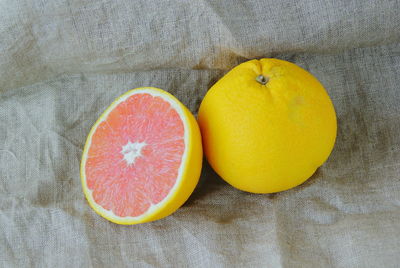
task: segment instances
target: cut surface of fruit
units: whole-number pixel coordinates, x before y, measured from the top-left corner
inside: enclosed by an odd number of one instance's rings
[[[170,214],[180,207],[189,196],[197,184],[200,172],[202,155],[201,144],[201,139],[197,124],[193,116],[175,97],[164,91],[154,88],[140,88],[128,92],[119,98],[103,113],[90,132],[84,149],[81,166],[81,176],[84,193],[91,207],[99,214],[113,222],[123,224],[135,224],[155,220]]]

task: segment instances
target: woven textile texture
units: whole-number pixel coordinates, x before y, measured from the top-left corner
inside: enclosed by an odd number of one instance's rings
[[[344,0],[256,1],[172,1],[168,1],[0,0],[0,267],[364,267],[400,267],[400,1]],[[224,182],[205,163],[199,185],[184,206],[171,216],[156,222],[133,226],[120,226],[107,221],[91,210],[82,193],[79,175],[79,164],[84,143],[89,130],[103,110],[118,96],[130,89],[143,86],[155,86],[171,92],[195,114],[203,97],[209,88],[231,68],[246,60],[264,57],[280,58],[295,63],[313,73],[326,88],[335,106],[339,125],[336,146],[330,158],[309,181],[294,189],[277,194],[257,195],[238,191]]]

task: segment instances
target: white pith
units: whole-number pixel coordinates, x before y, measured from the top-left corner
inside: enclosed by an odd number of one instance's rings
[[[128,141],[127,144],[124,145],[121,150],[121,154],[123,155],[123,158],[126,162],[128,166],[134,164],[136,159],[143,155],[141,154],[142,148],[147,144],[144,142],[134,142]]]

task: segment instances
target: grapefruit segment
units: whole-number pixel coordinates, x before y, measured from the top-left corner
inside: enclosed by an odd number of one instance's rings
[[[84,193],[90,205],[97,213],[113,222],[123,224],[135,224],[155,220],[171,214],[185,202],[196,186],[200,175],[202,158],[201,137],[197,123],[190,111],[172,95],[162,90],[154,88],[140,88],[129,91],[120,97],[103,113],[90,132],[85,145],[81,165],[81,179]]]

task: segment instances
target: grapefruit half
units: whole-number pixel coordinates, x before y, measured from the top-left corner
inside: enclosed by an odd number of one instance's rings
[[[84,147],[81,165],[81,180],[84,194],[90,205],[98,214],[115,223],[122,224],[137,224],[156,220],[168,216],[180,207],[188,198],[193,191],[198,182],[202,164],[202,151],[200,131],[195,118],[183,104],[168,92],[156,88],[146,87],[131,90],[116,99],[103,113],[91,129]]]

